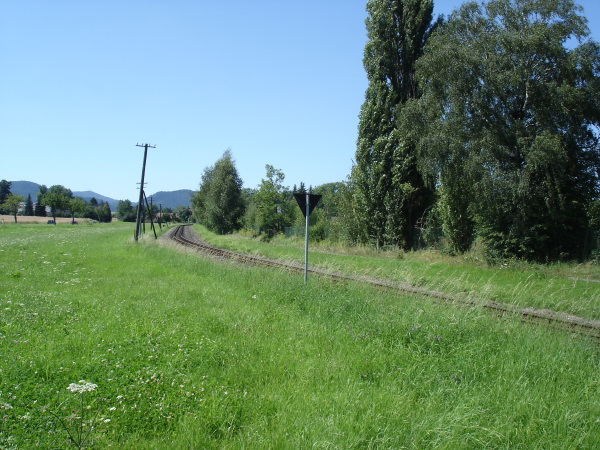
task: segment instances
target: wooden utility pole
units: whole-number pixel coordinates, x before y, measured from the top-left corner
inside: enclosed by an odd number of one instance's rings
[[[139,147],[144,147],[144,154],[142,171],[141,178],[140,189],[140,193],[137,210],[136,225],[134,237],[135,241],[137,241],[141,233],[141,229],[143,217],[144,203],[144,185],[145,171],[147,156],[147,152],[148,148],[155,148],[157,147],[146,143],[144,144],[135,144]]]
[[[145,194],[144,193],[144,198],[146,206],[148,211],[148,215],[151,225],[151,227],[154,233],[155,239],[157,239],[156,229],[155,228],[153,218],[153,217],[152,196],[150,199],[150,205],[148,205],[148,201]]]

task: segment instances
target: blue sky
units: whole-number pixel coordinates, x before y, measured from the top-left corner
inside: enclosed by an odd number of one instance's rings
[[[354,158],[358,118],[367,83],[362,63],[365,34],[365,0],[0,0],[0,179],[32,181],[49,186],[59,183],[75,191],[91,190],[113,198],[137,200],[143,153],[136,143],[156,144],[156,149],[149,149],[146,176],[148,194],[179,189],[197,189],[204,168],[213,164],[230,147],[245,187],[255,188],[265,176],[266,163],[284,172],[286,186],[303,183],[314,186],[347,179]],[[581,0],[594,40],[600,40],[600,0]],[[435,0],[434,14],[448,14],[463,2],[456,0]]]

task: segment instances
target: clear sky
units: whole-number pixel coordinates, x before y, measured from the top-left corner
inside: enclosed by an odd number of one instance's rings
[[[354,157],[359,113],[367,83],[361,60],[365,43],[365,0],[0,0],[0,179],[32,181],[49,186],[59,183],[75,191],[91,190],[116,199],[137,199],[144,150],[135,143],[150,143],[146,172],[147,194],[180,189],[197,189],[204,168],[213,164],[229,147],[245,187],[256,188],[265,174],[265,164],[273,165],[286,175],[284,184],[290,187],[301,182],[314,186],[347,179]],[[581,0],[594,40],[600,40],[600,0]],[[459,0],[435,0],[434,14],[448,14],[463,2]]]

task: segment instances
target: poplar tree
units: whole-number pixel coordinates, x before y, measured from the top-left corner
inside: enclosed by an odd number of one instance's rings
[[[415,76],[415,63],[422,53],[424,45],[432,29],[433,0],[370,0],[367,4],[368,17],[366,23],[368,41],[365,47],[363,62],[369,82],[360,114],[356,155],[356,163],[351,174],[354,196],[356,222],[353,227],[355,240],[364,243],[368,242],[377,246],[396,245],[407,249],[413,246],[412,232],[415,223],[431,200],[431,194],[419,170],[413,142],[405,138],[404,132],[398,125],[397,116],[407,101],[419,97],[419,88]]]

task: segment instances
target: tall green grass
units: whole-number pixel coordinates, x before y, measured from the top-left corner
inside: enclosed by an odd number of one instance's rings
[[[361,248],[328,247],[323,245],[314,245],[309,252],[309,265],[352,275],[376,277],[402,282],[427,289],[446,292],[469,299],[493,301],[520,306],[564,312],[595,320],[600,319],[600,265],[569,263],[544,265],[515,262],[499,264],[490,266],[471,255],[452,257],[429,251],[413,252],[389,251],[377,251]],[[236,235],[219,236],[211,233],[203,227],[196,226],[203,239],[216,247],[304,264],[304,243],[291,239],[269,243]]]
[[[72,397],[67,385],[84,379],[99,386],[90,398],[90,410],[98,413],[92,436],[95,448],[463,448],[597,448],[600,443],[600,401],[599,354],[596,343],[542,327],[525,325],[512,318],[497,319],[473,309],[436,304],[417,296],[399,295],[355,283],[336,283],[313,277],[305,287],[301,276],[265,269],[218,263],[154,244],[153,238],[134,244],[132,227],[126,224],[88,226],[13,225],[0,227],[0,448],[64,448],[69,440],[56,416],[69,417]]]

